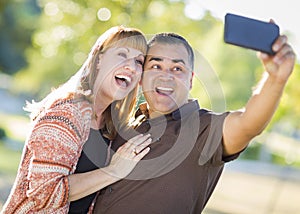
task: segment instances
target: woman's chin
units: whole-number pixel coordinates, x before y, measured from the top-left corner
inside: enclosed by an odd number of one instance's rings
[[[116,101],[117,100],[121,100],[125,98],[129,93],[130,92],[123,92],[125,91],[119,92],[121,91],[117,92],[113,95],[114,100]]]

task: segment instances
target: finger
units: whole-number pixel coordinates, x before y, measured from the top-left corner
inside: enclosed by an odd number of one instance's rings
[[[123,147],[121,148],[127,148],[131,146],[131,144],[132,144],[139,139],[143,137],[143,134],[140,134],[130,139],[119,148]]]
[[[135,154],[134,160],[136,161],[140,161],[145,155],[149,153],[150,149],[150,147],[148,147],[146,148],[138,154],[136,156]]]
[[[272,57],[266,53],[261,52],[257,52],[257,57],[263,61],[267,61],[268,60]]]
[[[121,150],[125,150],[126,151],[128,150],[133,151],[133,149],[137,148],[135,147],[142,143],[146,141],[150,136],[150,134],[148,134],[144,136],[140,135],[133,138],[128,141],[121,147],[120,148]]]
[[[283,35],[281,36],[279,36],[274,43],[272,47],[272,48],[274,52],[278,52],[287,42],[287,36]]]
[[[142,134],[140,134],[128,140],[127,143],[129,143],[129,144],[134,142],[145,135]]]
[[[130,147],[135,147],[141,144],[147,140],[150,136],[150,134],[146,134],[148,135],[145,135],[135,139],[135,140],[129,143],[131,144]]]
[[[136,153],[139,153],[144,149],[151,144],[152,140],[153,139],[149,138],[148,139],[139,145],[134,148]]]
[[[140,138],[133,143],[131,144],[134,145],[136,147],[141,146],[139,145],[143,144],[150,139],[152,142],[152,138],[149,137],[152,135],[148,134],[144,136],[145,137]]]
[[[274,62],[279,65],[280,64],[285,60],[285,58],[293,53],[293,51],[290,45],[286,45],[284,46],[280,49],[280,50],[275,56],[273,59]]]

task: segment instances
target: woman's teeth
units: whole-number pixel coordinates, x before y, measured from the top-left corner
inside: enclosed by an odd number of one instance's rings
[[[117,81],[121,86],[126,87],[130,84],[132,80],[129,76],[123,75],[116,75],[115,77]]]

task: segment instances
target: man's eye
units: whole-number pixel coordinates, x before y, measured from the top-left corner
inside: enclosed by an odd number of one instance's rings
[[[182,71],[183,69],[179,67],[175,67],[174,66],[173,71]]]
[[[153,65],[152,68],[155,69],[160,69],[160,66],[158,65]]]

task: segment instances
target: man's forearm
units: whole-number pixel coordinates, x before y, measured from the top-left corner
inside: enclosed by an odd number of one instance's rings
[[[276,81],[278,80],[274,79],[266,73],[261,82],[259,83],[258,87],[254,92],[252,96],[249,100],[245,107],[245,110],[241,116],[241,125],[243,125],[245,130],[247,131],[249,135],[253,135],[253,136],[257,135],[263,131],[268,124],[275,112],[277,108],[283,92],[286,82]]]

